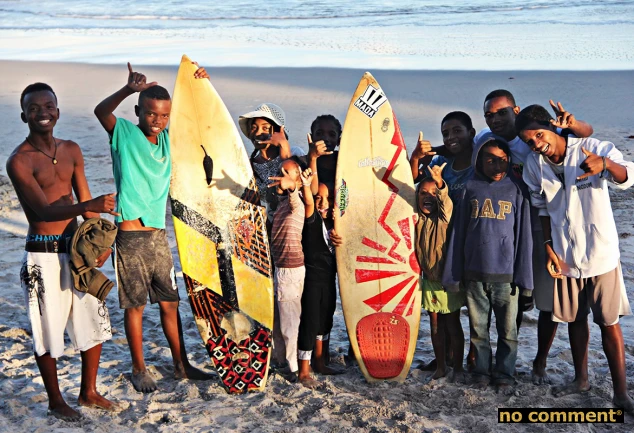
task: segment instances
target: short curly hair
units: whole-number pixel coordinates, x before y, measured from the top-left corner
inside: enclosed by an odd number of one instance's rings
[[[22,92],[20,98],[20,107],[23,107],[23,103],[26,96],[30,93],[41,91],[48,91],[52,93],[55,98],[55,102],[57,103],[57,97],[51,86],[45,83],[40,82],[36,82],[27,86]]]

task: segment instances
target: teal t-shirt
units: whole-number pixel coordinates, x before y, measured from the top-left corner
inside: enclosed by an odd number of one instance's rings
[[[144,226],[161,229],[165,229],[166,205],[170,182],[171,169],[170,144],[167,130],[163,130],[157,137],[157,144],[150,143],[139,127],[126,119],[118,118],[111,137],[111,153],[113,164],[113,170],[117,193],[117,212],[122,215],[116,217],[116,222],[140,219]]]

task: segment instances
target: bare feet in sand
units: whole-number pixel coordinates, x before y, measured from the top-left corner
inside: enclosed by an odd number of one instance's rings
[[[437,367],[434,373],[431,378],[431,380],[436,380],[444,377],[448,375],[448,373],[452,370],[449,368],[445,368]]]
[[[551,380],[546,372],[545,365],[541,365],[536,362],[533,362],[532,379],[532,383],[536,385],[542,385],[551,384]]]
[[[437,361],[438,360],[434,359],[428,363],[422,362],[418,364],[415,368],[422,371],[435,371],[437,368]]]
[[[185,365],[179,364],[174,366],[174,375],[176,379],[202,380],[210,380],[215,378],[214,374],[207,373],[201,370],[194,367],[190,364]]]
[[[532,374],[532,383],[535,385],[548,385],[552,384],[552,380],[551,379],[545,371],[539,372],[533,369]]]
[[[507,383],[497,383],[495,389],[497,394],[505,395],[508,396],[512,395],[515,391],[514,387],[511,384]]]
[[[155,381],[147,370],[145,370],[137,373],[132,372],[131,381],[136,391],[144,393],[149,393],[153,392],[157,390],[157,385]]]
[[[481,390],[486,390],[488,387],[490,383],[490,378],[486,376],[480,375],[473,375],[473,381],[471,385],[473,388]]]
[[[120,411],[120,406],[115,402],[109,400],[94,391],[93,393],[88,393],[85,395],[80,395],[78,399],[78,405],[86,407],[97,408],[112,412]]]
[[[634,415],[634,402],[631,400],[629,396],[625,395],[624,397],[620,397],[614,396],[612,401],[614,405],[618,408],[622,409],[626,412],[631,415]]]
[[[50,404],[47,413],[48,416],[53,416],[58,419],[65,421],[74,422],[81,420],[83,418],[81,414],[73,409],[64,402],[59,403],[53,406]]]
[[[587,392],[591,387],[587,381],[581,381],[575,380],[571,383],[563,386],[553,387],[553,396],[560,397],[572,394],[579,393]]]
[[[461,370],[452,369],[447,376],[447,378],[450,383],[465,384],[467,383],[467,380],[465,371],[461,369]]]
[[[316,380],[309,374],[305,376],[301,375],[298,377],[299,381],[299,383],[305,387],[311,389],[315,389],[321,384]]]

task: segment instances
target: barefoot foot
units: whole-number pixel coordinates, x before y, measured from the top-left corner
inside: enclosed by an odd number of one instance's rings
[[[466,384],[467,382],[465,371],[461,369],[461,370],[452,369],[452,371],[447,375],[447,379],[449,383]]]
[[[620,397],[614,396],[612,401],[615,406],[622,409],[626,412],[631,415],[634,415],[634,403],[627,394],[626,396]]]
[[[299,381],[299,383],[305,387],[310,389],[314,389],[318,387],[319,386],[319,382],[313,378],[310,374],[306,375],[301,375],[298,377]]]
[[[416,369],[418,369],[422,371],[436,371],[437,367],[437,361],[438,360],[434,359],[428,363],[427,363],[422,362],[416,366]]]
[[[84,396],[80,394],[78,401],[78,405],[86,407],[97,408],[112,412],[120,411],[121,407],[117,403],[109,400],[105,398],[99,394],[95,392]]]
[[[476,389],[482,390],[486,390],[488,387],[490,383],[490,378],[486,376],[480,375],[475,375],[475,377],[473,377],[472,387]]]
[[[532,384],[538,385],[551,384],[551,380],[546,371],[546,361],[543,362],[536,360],[533,362],[532,379]]]
[[[149,393],[153,392],[157,390],[157,385],[153,378],[147,370],[136,373],[132,372],[131,381],[136,391],[144,393]]]
[[[203,380],[201,381],[215,379],[215,375],[207,373],[201,370],[194,367],[190,364],[184,365],[176,365],[174,371],[174,375],[176,379]]]
[[[499,394],[509,396],[513,394],[515,390],[514,391],[514,387],[511,384],[507,383],[497,383],[495,389],[497,394]]]
[[[280,371],[280,375],[286,380],[291,383],[295,383],[298,381],[298,377],[297,372],[293,372],[289,370],[285,371]]]
[[[73,409],[64,402],[54,406],[49,406],[47,413],[48,416],[53,416],[58,419],[65,421],[73,422],[78,421],[82,419],[82,415],[78,412]]]
[[[437,368],[431,378],[431,380],[436,380],[441,378],[447,376],[447,375],[451,369],[443,368],[439,368],[441,367]]]
[[[553,396],[560,397],[572,394],[579,393],[587,392],[591,387],[587,381],[581,381],[575,380],[571,383],[566,385],[553,388]]]
[[[531,377],[532,383],[535,385],[548,385],[552,383],[551,379],[545,371],[539,372],[534,369],[532,372]]]

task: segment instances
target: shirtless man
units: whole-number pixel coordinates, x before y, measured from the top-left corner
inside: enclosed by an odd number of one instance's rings
[[[20,275],[32,331],[35,356],[49,399],[49,414],[71,422],[80,419],[81,415],[66,403],[59,389],[56,360],[64,351],[64,329],[68,330],[73,346],[81,351],[82,374],[78,405],[114,410],[118,406],[97,393],[96,379],[103,341],[111,339],[110,321],[105,304],[93,296],[77,291],[73,288],[69,264],[69,257],[65,240],[71,236],[78,226],[76,217],[81,215],[85,218],[98,217],[100,212],[114,215],[115,201],[113,193],[92,199],[85,175],[82,152],[76,142],[54,138],[53,130],[60,116],[56,96],[51,87],[43,83],[36,83],[25,87],[20,99],[22,121],[28,125],[29,134],[8,158],[6,168],[29,224],[25,253]],[[109,251],[97,259],[97,266],[103,265],[109,255]],[[79,199],[76,204],[72,192]]]

